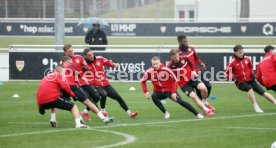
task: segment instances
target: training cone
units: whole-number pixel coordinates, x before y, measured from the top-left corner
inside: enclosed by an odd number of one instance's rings
[[[212,100],[216,100],[218,98],[215,96],[210,96],[211,101]]]
[[[129,90],[131,91],[135,91],[136,90],[135,87],[130,87]]]
[[[19,98],[19,95],[17,94],[13,94],[13,96],[11,97],[15,98]]]

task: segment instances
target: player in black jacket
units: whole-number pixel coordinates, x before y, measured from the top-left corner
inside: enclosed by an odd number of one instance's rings
[[[100,24],[93,24],[93,29],[87,33],[85,39],[85,43],[86,43],[90,45],[107,45],[108,43],[106,36],[106,34],[101,30],[100,29]],[[89,49],[96,50],[104,50],[107,48],[103,47],[92,47]]]

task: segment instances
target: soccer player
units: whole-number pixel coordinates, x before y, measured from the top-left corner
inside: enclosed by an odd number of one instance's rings
[[[180,97],[177,93],[177,80],[174,74],[170,69],[165,66],[160,62],[160,58],[156,56],[155,56],[151,59],[152,67],[147,70],[144,74],[143,78],[141,79],[141,83],[142,89],[145,94],[146,98],[148,99],[150,98],[150,94],[147,88],[146,81],[150,79],[153,85],[153,93],[151,96],[154,103],[164,114],[164,119],[168,119],[170,118],[170,114],[165,108],[162,104],[160,100],[164,99],[169,98],[191,112],[199,119],[203,118],[203,116],[196,111],[189,103],[184,101]]]
[[[107,96],[115,100],[120,104],[121,108],[123,108],[129,116],[130,117],[134,118],[139,114],[136,112],[131,112],[131,110],[130,110],[125,102],[115,89],[111,86],[106,76],[106,74],[104,68],[105,66],[112,67],[116,67],[119,65],[117,64],[112,62],[112,61],[100,56],[94,56],[93,52],[91,49],[87,48],[83,51],[84,58],[88,65],[89,69],[89,70],[93,76],[92,78],[89,76],[87,76],[90,83],[96,88],[100,95],[103,102],[101,102],[101,107],[104,111],[105,109],[105,101],[107,97]]]
[[[71,44],[65,44],[63,48],[64,52],[64,54],[72,58],[73,64],[75,66],[75,70],[74,73],[78,73],[78,76],[76,80],[77,81],[77,85],[79,86],[87,93],[89,97],[95,100],[99,100],[100,98],[100,96],[96,89],[92,86],[91,86],[83,75],[88,69],[87,63],[85,61],[81,55],[75,55]],[[81,114],[87,122],[88,121],[92,121],[88,113],[89,113],[90,109],[87,107]],[[97,107],[97,104],[92,101],[92,103],[94,103]],[[104,112],[102,112],[106,115],[108,113]]]
[[[168,64],[168,66],[174,73],[175,74],[178,81],[178,84],[183,92],[195,102],[198,107],[202,109],[205,115],[210,116],[214,115],[213,111],[208,108],[199,100],[197,96],[194,92],[193,89],[197,89],[201,91],[201,95],[205,100],[207,97],[207,89],[203,83],[199,80],[196,78],[198,77],[196,71],[195,73],[192,63],[188,60],[190,59],[184,58],[180,59],[179,56],[178,50],[176,49],[172,49],[170,52],[170,56],[171,60]]]
[[[113,120],[105,116],[105,114],[101,111],[99,111],[99,110],[95,104],[96,103],[92,103],[93,101],[94,100],[90,99],[86,92],[80,87],[76,84],[75,78],[77,77],[76,74],[74,74],[76,71],[75,66],[72,61],[71,57],[67,56],[64,56],[62,59],[62,65],[64,68],[64,73],[63,71],[64,77],[64,79],[66,79],[72,91],[76,94],[77,100],[81,102],[88,108],[98,116],[103,122],[108,123],[112,121]],[[63,95],[66,96],[66,94]]]
[[[273,54],[274,47],[272,46],[267,46],[264,48],[265,54],[265,55],[263,59],[260,62],[257,68],[256,78],[260,83],[261,84],[269,90],[271,89],[272,90],[275,92],[276,92],[276,77],[275,79],[276,73],[276,55],[274,52]]]
[[[43,116],[45,113],[45,109],[52,109],[52,112],[55,112],[57,110],[54,108],[58,108],[64,110],[70,111],[73,116],[75,120],[75,127],[78,128],[88,128],[88,126],[81,123],[81,120],[79,112],[77,106],[74,104],[69,100],[62,98],[61,97],[60,89],[62,88],[65,91],[72,97],[75,97],[75,95],[72,91],[67,83],[67,82],[62,80],[62,75],[60,72],[62,68],[59,66],[57,66],[55,71],[51,73],[44,77],[41,81],[36,95],[38,107],[39,107],[39,111]],[[55,116],[51,116],[51,118],[50,122],[53,128],[54,127],[58,127],[57,122]]]
[[[249,57],[245,56],[244,55],[243,49],[244,49],[241,45],[237,45],[233,48],[234,52],[234,56],[233,59],[229,62],[225,72],[226,77],[231,80],[234,80],[237,87],[242,91],[244,91],[248,93],[248,97],[253,106],[255,112],[259,113],[263,113],[263,111],[259,106],[256,101],[255,94],[254,96],[254,91],[258,93],[260,95],[264,97],[269,101],[274,104],[276,104],[276,101],[274,97],[270,94],[264,91],[259,85],[256,81],[255,79],[252,62],[251,61]]]
[[[197,65],[199,65],[204,69],[206,69],[206,67],[205,65],[197,55],[195,49],[192,47],[188,45],[188,41],[186,36],[184,35],[180,35],[178,36],[179,50],[178,49],[180,58],[184,58],[184,57],[188,58],[191,62],[195,70],[198,74],[200,74],[200,70]],[[202,98],[204,97],[201,95],[201,91],[198,89],[196,89],[197,94],[199,97],[203,102],[205,106],[214,111],[215,111],[215,108],[208,103],[207,100],[211,92],[212,87],[209,80],[207,78],[203,77],[202,76],[201,80],[207,88],[208,91],[207,98]]]

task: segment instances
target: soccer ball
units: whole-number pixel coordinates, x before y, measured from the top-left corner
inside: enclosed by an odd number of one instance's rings
[[[276,148],[276,141],[274,141],[271,146],[271,148]]]

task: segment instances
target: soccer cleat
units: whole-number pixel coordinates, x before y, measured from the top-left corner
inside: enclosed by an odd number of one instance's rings
[[[205,117],[203,115],[199,114],[195,117],[198,119],[203,119]]]
[[[80,116],[80,123],[83,124],[84,124],[84,121],[82,116]]]
[[[206,104],[208,105],[204,105],[213,112],[216,110],[214,107],[209,104]]]
[[[135,118],[138,114],[138,112],[132,112],[128,115],[132,118]]]
[[[57,121],[51,120],[50,121],[51,127],[58,127],[58,125]]]
[[[170,117],[170,113],[166,111],[164,115],[165,120],[166,119],[169,119]]]
[[[257,113],[264,113],[264,111],[258,106],[254,106],[254,111]]]
[[[207,111],[204,111],[204,115],[209,116],[213,116],[214,114],[215,113],[211,110]]]
[[[88,128],[90,127],[84,124],[79,124],[78,126],[77,124],[75,128]]]
[[[114,119],[107,117],[102,120],[102,121],[107,124],[114,121],[112,120]]]
[[[107,117],[107,112],[106,111],[102,111],[103,116]]]
[[[91,122],[92,120],[89,115],[88,113],[82,112],[81,114],[85,120]]]

